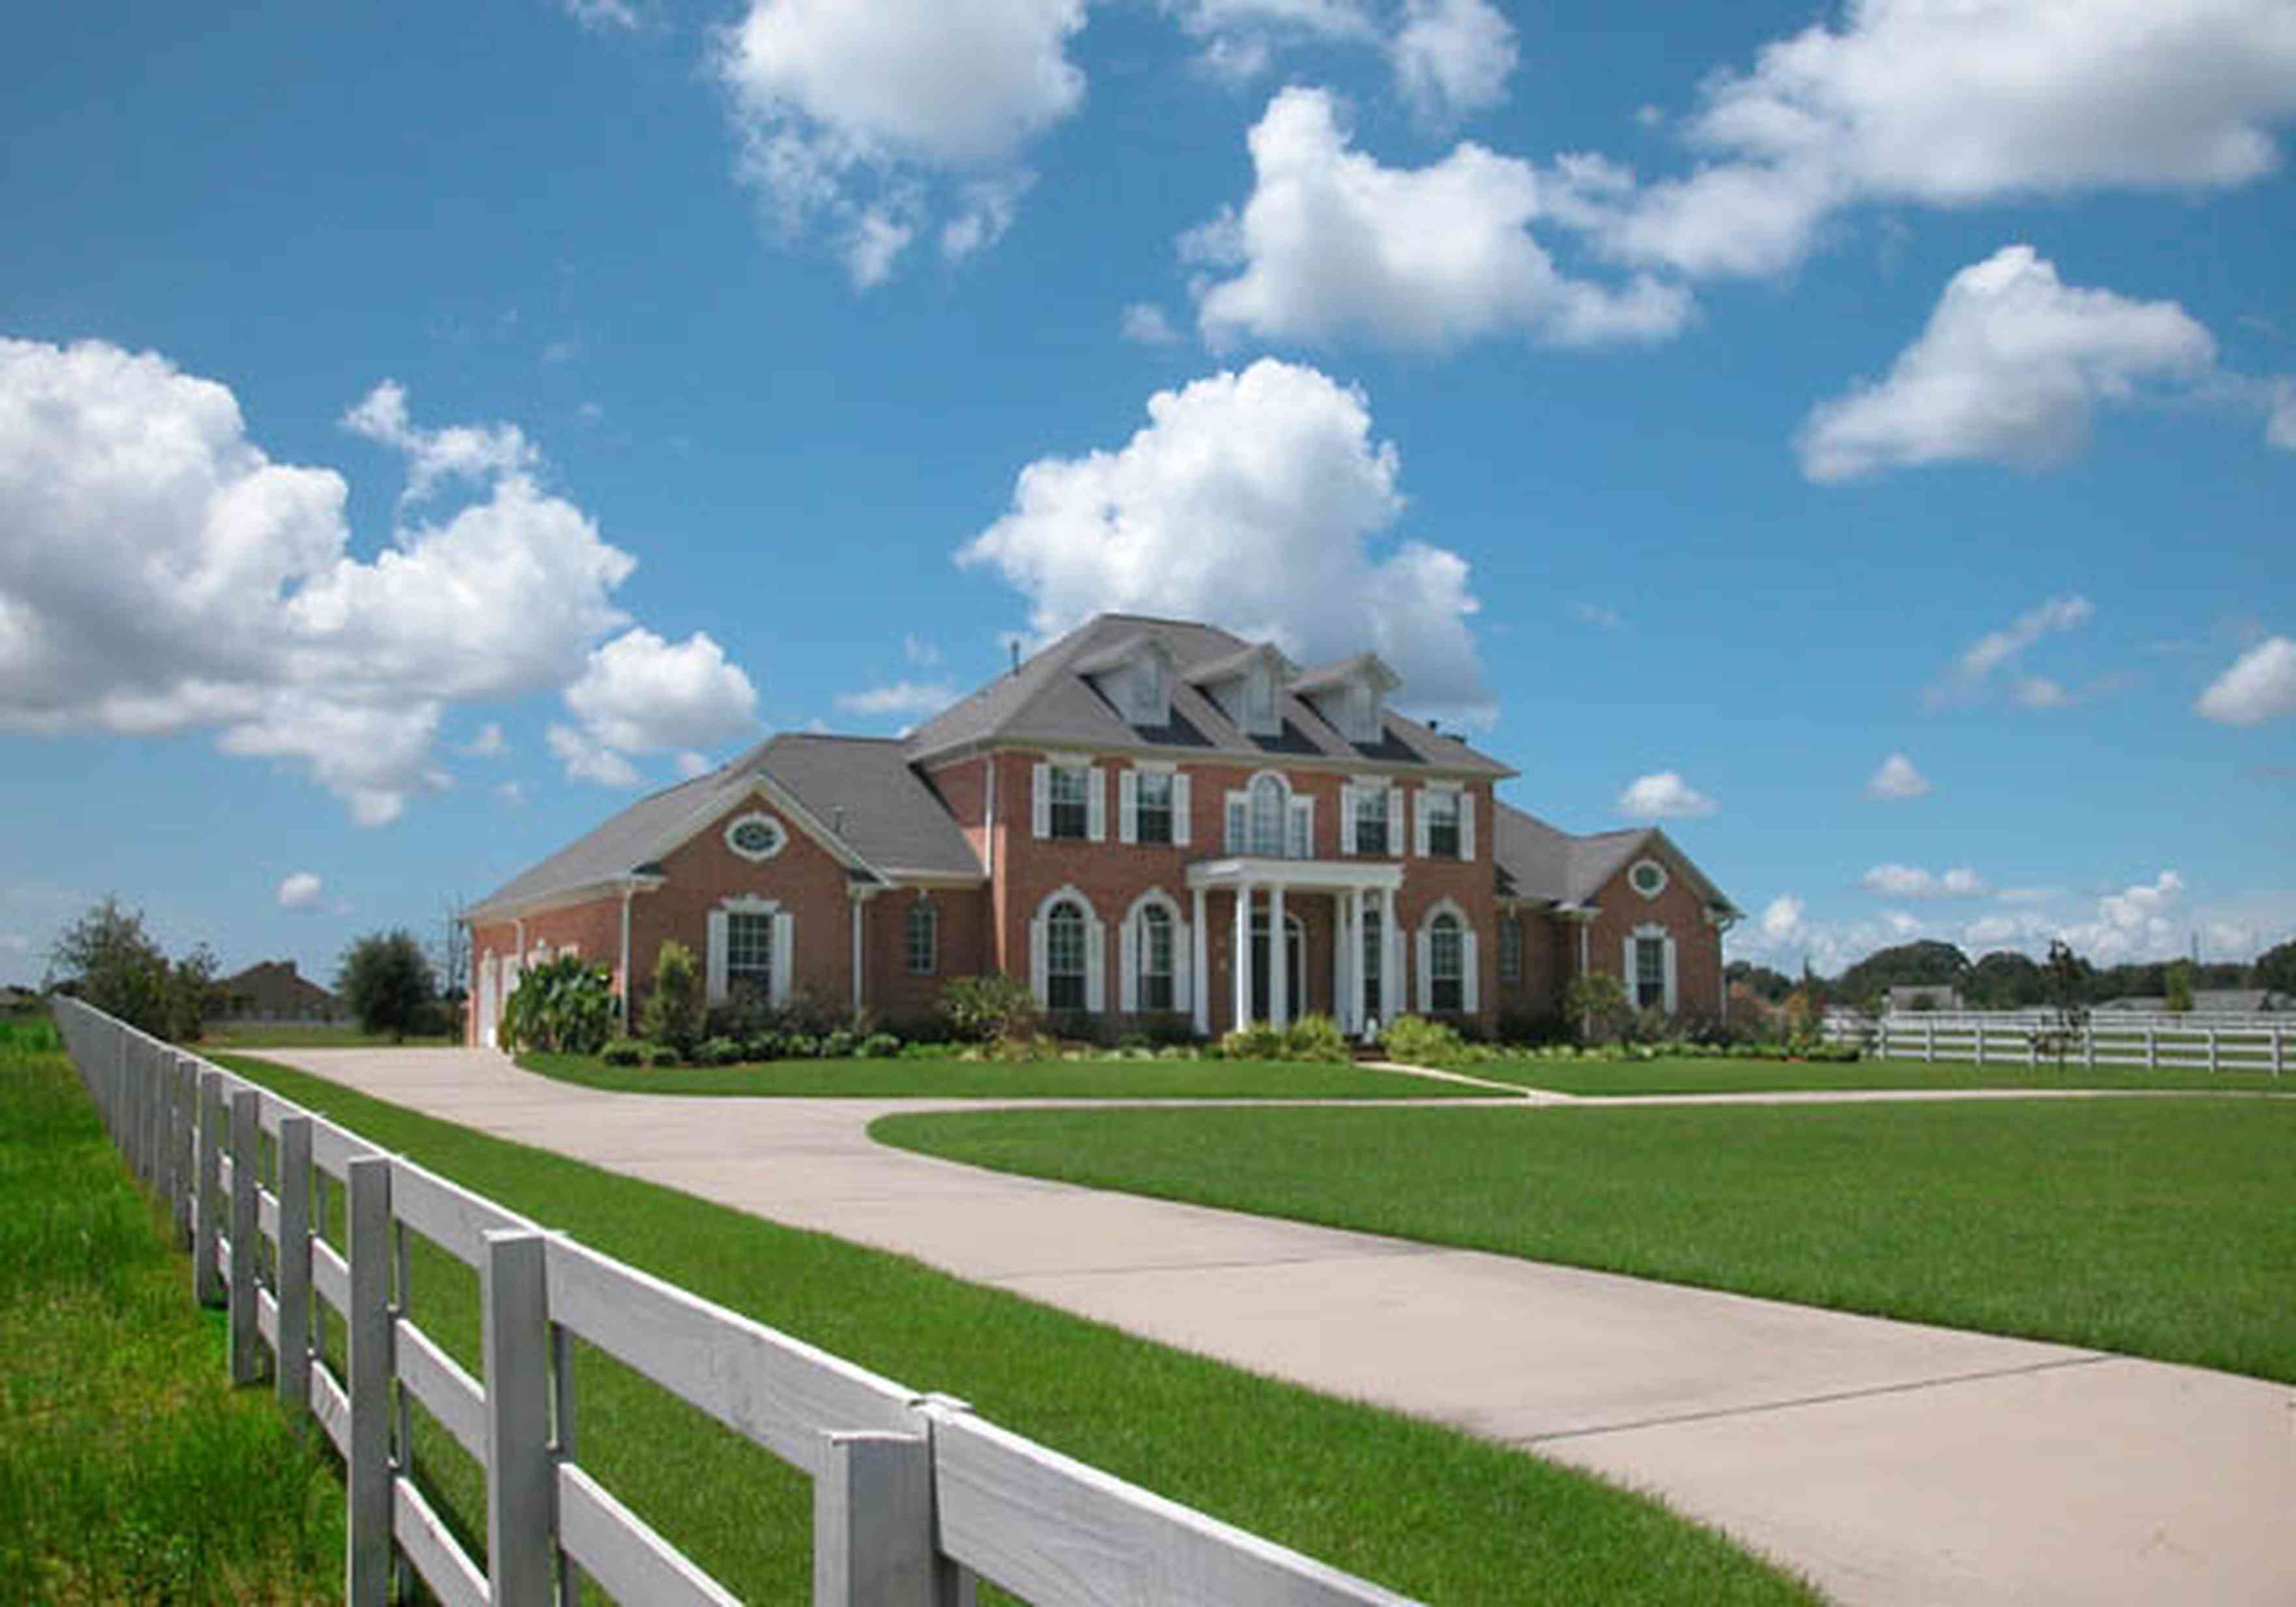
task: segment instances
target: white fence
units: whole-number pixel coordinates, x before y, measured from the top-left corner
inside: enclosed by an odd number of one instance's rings
[[[2079,1064],[2085,1068],[2171,1069],[2284,1074],[2296,1031],[2296,1019],[2273,1015],[2091,1012],[2079,1026],[2069,1028],[2054,1011],[1896,1013],[1876,1018],[1837,1013],[1826,1018],[1826,1037],[1835,1041],[1855,1041],[1880,1058],[2033,1065]]]
[[[578,1459],[570,1341],[578,1339],[623,1363],[813,1479],[813,1600],[817,1607],[969,1607],[979,1578],[1043,1607],[1211,1607],[1215,1603],[1410,1607],[1406,1599],[1144,1491],[980,1420],[961,1402],[912,1390],[579,1245],[251,1083],[67,998],[54,1008],[71,1054],[122,1153],[167,1204],[193,1252],[195,1298],[227,1306],[233,1379],[252,1383],[269,1372],[286,1410],[312,1416],[344,1458],[348,1491],[345,1601],[358,1607],[387,1600],[395,1568],[410,1568],[447,1607],[574,1602],[583,1580],[625,1603],[724,1603],[736,1599],[604,1488]],[[479,1273],[484,1378],[467,1373],[407,1315],[406,1233],[432,1241]],[[487,1564],[474,1562],[414,1483],[409,1463],[408,1402],[419,1402],[485,1469]],[[325,1240],[324,1176],[343,1185],[345,1254]],[[332,1316],[344,1324],[348,1376],[337,1376],[314,1326]]]

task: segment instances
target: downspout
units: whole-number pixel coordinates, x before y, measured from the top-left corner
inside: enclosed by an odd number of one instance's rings
[[[857,1021],[865,1004],[864,937],[865,905],[882,889],[872,887],[853,887],[849,891],[851,951],[851,1004]]]

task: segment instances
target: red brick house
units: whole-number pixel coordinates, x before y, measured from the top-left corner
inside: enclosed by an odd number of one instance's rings
[[[1496,799],[1492,787],[1516,772],[1456,738],[1385,707],[1398,678],[1372,653],[1302,670],[1274,649],[1201,624],[1108,614],[1087,622],[902,740],[780,734],[713,772],[644,798],[469,910],[475,980],[472,1040],[486,1043],[522,966],[568,950],[607,965],[624,996],[643,996],[662,940],[684,942],[702,960],[713,1001],[745,985],[780,1004],[800,999],[896,1018],[928,1012],[951,978],[999,971],[1027,980],[1046,1009],[1103,1018],[1162,1018],[1214,1035],[1241,1021],[1327,1013],[1352,1034],[1408,1010],[1492,1027],[1503,1014],[1558,1014],[1569,979],[1585,966],[1620,974],[1631,998],[1682,1016],[1723,1010],[1720,931],[1738,912],[1662,832],[1649,829],[1574,838]]]

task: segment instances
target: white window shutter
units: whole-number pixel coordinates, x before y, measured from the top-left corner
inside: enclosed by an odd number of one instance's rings
[[[1458,794],[1460,829],[1460,857],[1463,861],[1472,861],[1476,858],[1475,796],[1472,791],[1463,787]]]
[[[1431,931],[1430,925],[1423,923],[1416,935],[1415,949],[1416,992],[1418,1011],[1423,1014],[1431,1013],[1433,1007],[1431,955]]]
[[[1175,846],[1185,847],[1190,845],[1191,795],[1190,778],[1184,773],[1174,775],[1172,790],[1172,841]]]
[[[1119,773],[1119,841],[1124,844],[1134,844],[1137,839],[1138,771],[1128,767]]]
[[[1462,932],[1462,996],[1464,1011],[1472,1014],[1480,1011],[1480,984],[1479,935],[1471,929]]]
[[[1404,853],[1404,820],[1405,791],[1399,784],[1391,783],[1387,786],[1387,852],[1390,857],[1401,858]]]
[[[1040,760],[1033,767],[1032,815],[1032,835],[1040,841],[1050,835],[1050,765]]]
[[[776,1008],[786,1007],[791,997],[795,960],[793,913],[781,910],[774,914],[772,928],[772,967],[770,990],[772,1003]]]
[[[1354,855],[1358,813],[1357,792],[1353,783],[1343,783],[1341,794],[1341,816],[1340,853],[1343,857]]]
[[[1303,857],[1313,858],[1317,857],[1315,824],[1315,799],[1311,797],[1300,801],[1300,805],[1304,823],[1304,835]]]
[[[1090,1013],[1100,1013],[1105,1010],[1105,931],[1103,923],[1096,918],[1087,918],[1086,924],[1086,1007]]]
[[[1173,923],[1172,988],[1174,1012],[1185,1013],[1193,1009],[1193,949],[1191,924],[1176,920]]]
[[[1040,917],[1030,919],[1029,929],[1030,987],[1036,1002],[1039,1008],[1048,1007],[1047,961],[1046,922]]]
[[[1232,855],[1243,853],[1248,844],[1248,806],[1245,794],[1231,791],[1226,797],[1225,851]]]
[[[1119,1008],[1127,1014],[1134,1013],[1139,1009],[1137,988],[1139,922],[1136,919],[1125,921],[1120,930]]]
[[[1087,808],[1087,839],[1098,843],[1106,840],[1107,829],[1106,791],[1106,771],[1097,766],[1086,768],[1086,794]]]
[[[1424,787],[1414,790],[1412,808],[1414,853],[1416,857],[1427,857],[1430,853],[1430,823],[1427,805],[1428,791]]]
[[[727,996],[728,919],[726,912],[721,909],[709,911],[706,920],[706,999],[710,1005],[724,1003]]]

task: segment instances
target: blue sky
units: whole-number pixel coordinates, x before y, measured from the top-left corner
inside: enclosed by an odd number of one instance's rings
[[[2061,931],[2097,958],[2246,954],[2296,932],[2296,17],[2284,0],[2092,0],[2085,5],[1498,6],[1483,0],[533,1],[490,7],[50,7],[18,24],[0,78],[9,236],[0,281],[0,980],[36,980],[54,930],[107,890],[142,906],[167,942],[211,941],[228,965],[287,954],[322,977],[356,932],[439,919],[686,765],[782,727],[894,733],[1001,668],[1007,646],[1108,607],[1213,618],[1317,658],[1374,644],[1406,676],[1406,698],[1521,767],[1512,800],[1577,831],[1660,818],[1749,914],[1731,952],[1798,968],[1913,935],[2033,949]]]

